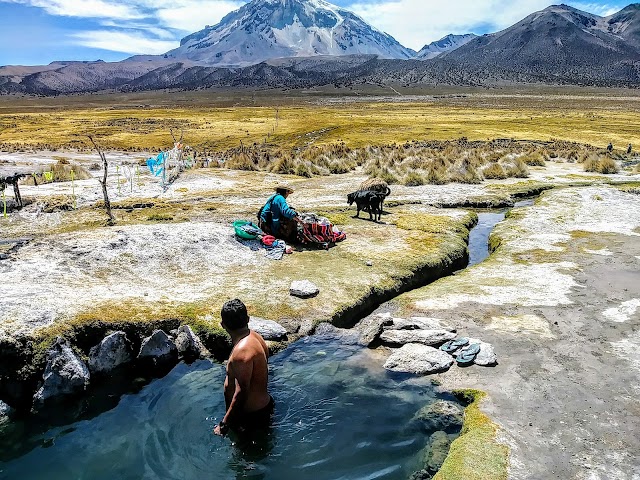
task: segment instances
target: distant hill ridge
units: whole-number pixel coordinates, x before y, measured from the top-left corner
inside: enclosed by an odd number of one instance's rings
[[[496,85],[530,83],[640,87],[640,4],[631,4],[613,15],[602,17],[565,5],[555,5],[534,13],[502,31],[477,37],[473,35],[450,35],[425,47],[418,53],[404,47],[389,35],[373,28],[353,13],[322,0],[254,0],[224,17],[220,23],[185,37],[179,47],[162,56],[135,56],[121,62],[57,62],[41,67],[0,66],[0,93],[17,93],[50,95],[108,90],[131,91],[171,88],[186,89],[226,87],[293,88],[330,84],[347,85],[366,83],[400,85]]]

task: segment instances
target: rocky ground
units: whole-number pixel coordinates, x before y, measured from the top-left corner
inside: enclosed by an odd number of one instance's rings
[[[149,322],[148,335],[159,320],[218,328],[216,315],[223,301],[236,296],[245,299],[254,315],[282,323],[290,335],[307,334],[322,320],[349,327],[384,301],[463,267],[466,259],[465,239],[476,215],[460,209],[443,209],[438,206],[511,206],[516,199],[552,187],[533,206],[512,212],[494,233],[491,244],[497,250],[486,262],[401,296],[381,308],[403,317],[434,317],[456,325],[460,334],[492,343],[500,364],[494,368],[456,368],[437,376],[444,388],[475,388],[489,394],[482,408],[500,427],[499,440],[510,447],[510,478],[638,478],[638,382],[640,363],[634,356],[639,344],[640,196],[611,183],[638,181],[640,176],[585,174],[578,164],[548,162],[547,167],[533,167],[531,179],[486,182],[482,184],[410,187],[394,186],[382,224],[352,218],[344,199],[365,178],[360,172],[310,179],[216,169],[187,171],[165,191],[148,173],[109,186],[117,221],[116,227],[105,227],[99,185],[95,178],[73,183],[77,210],[54,208],[72,193],[70,183],[22,187],[23,196],[34,201],[23,210],[0,220],[0,268],[3,292],[0,307],[0,351],[12,338],[35,337],[37,345],[50,345],[57,334],[73,332],[72,338],[82,339],[82,327],[100,322],[122,325]],[[295,208],[323,213],[348,233],[347,241],[328,251],[304,250],[274,262],[236,240],[229,222],[237,218],[252,219],[277,182],[288,180],[297,190],[290,199]],[[319,296],[305,300],[289,295],[291,281],[310,279],[320,288]],[[140,155],[121,155],[122,163],[134,162]],[[80,156],[74,160],[88,163],[96,159]],[[75,345],[89,355],[89,344]],[[0,376],[6,375],[6,361]]]
[[[515,211],[494,231],[492,243],[497,249],[488,260],[465,271],[399,297],[385,311],[393,307],[396,315],[433,317],[457,326],[459,335],[478,338],[493,344],[500,364],[493,368],[453,368],[436,376],[444,388],[474,388],[488,393],[482,409],[501,427],[497,439],[510,447],[509,478],[518,479],[550,478],[567,479],[640,479],[639,398],[640,361],[638,363],[640,316],[640,196],[610,187],[563,188],[545,193],[533,206]]]

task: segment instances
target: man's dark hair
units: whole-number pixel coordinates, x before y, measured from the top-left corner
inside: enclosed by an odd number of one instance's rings
[[[248,326],[249,316],[245,305],[240,299],[234,299],[226,302],[223,306],[221,312],[221,317],[226,327],[230,330],[240,330]]]
[[[276,191],[276,193],[281,195],[285,197],[288,192],[288,190],[287,189],[277,188]]]

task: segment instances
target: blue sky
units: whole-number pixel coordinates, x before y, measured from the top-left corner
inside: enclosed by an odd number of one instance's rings
[[[55,60],[93,60],[118,61],[134,54],[160,54],[178,46],[181,37],[203,28],[207,24],[214,25],[227,13],[247,2],[240,0],[0,0],[0,65],[20,64],[25,65],[45,64]],[[354,11],[377,28],[392,35],[405,46],[416,49],[449,33],[486,33],[503,29],[535,11],[540,10],[554,3],[547,0],[411,0],[334,0],[333,3]],[[630,2],[575,2],[564,0],[570,5],[600,15],[608,15],[626,6]]]

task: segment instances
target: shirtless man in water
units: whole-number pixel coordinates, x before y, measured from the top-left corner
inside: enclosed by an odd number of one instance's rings
[[[214,429],[215,435],[225,435],[230,428],[239,431],[251,429],[268,427],[274,407],[274,401],[267,391],[268,371],[267,359],[268,355],[268,347],[261,336],[248,328],[249,318],[246,307],[242,301],[236,299],[225,303],[221,312],[221,325],[231,336],[233,347],[227,366],[227,372],[224,384],[224,391],[226,406],[226,413],[222,421]]]

